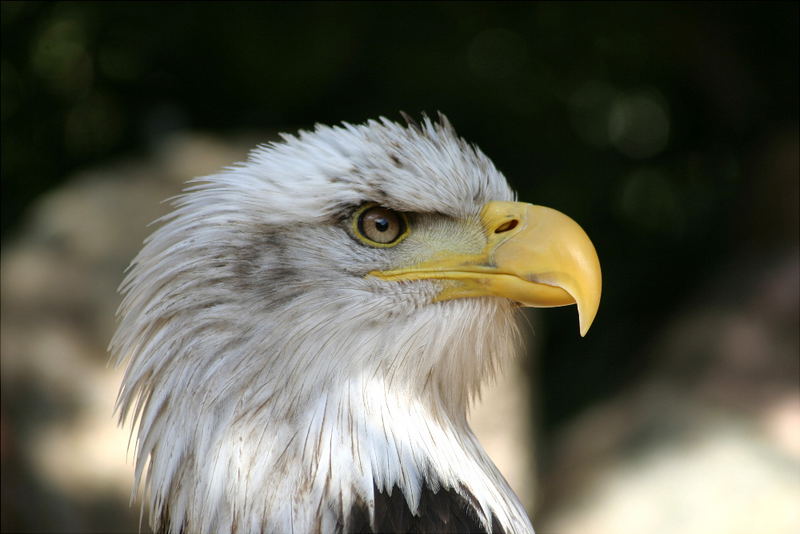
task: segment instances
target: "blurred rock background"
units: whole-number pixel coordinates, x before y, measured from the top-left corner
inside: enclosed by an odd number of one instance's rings
[[[483,441],[527,504],[539,534],[800,532],[800,264],[798,248],[798,7],[796,3],[523,4],[55,3],[3,2],[0,74],[2,94],[2,430],[2,532],[133,532],[139,529],[138,508],[128,506],[131,476],[127,429],[118,429],[111,413],[121,373],[105,364],[121,274],[151,229],[146,225],[169,209],[161,201],[179,191],[184,180],[225,167],[280,131],[398,113],[443,110],[466,138],[482,147],[520,192],[520,198],[560,209],[577,219],[593,238],[604,268],[604,297],[597,320],[586,339],[578,339],[573,309],[535,310],[530,315],[530,354],[488,391],[473,418]]]

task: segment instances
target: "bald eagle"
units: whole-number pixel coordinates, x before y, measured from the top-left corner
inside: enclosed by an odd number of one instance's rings
[[[601,286],[599,261],[589,238],[573,220],[550,208],[518,202],[503,176],[483,153],[457,136],[446,117],[401,125],[383,118],[362,125],[320,126],[252,150],[247,160],[215,175],[194,180],[137,255],[121,287],[124,297],[111,350],[117,362],[128,362],[118,401],[119,418],[136,421],[134,494],[142,487],[152,529],[164,533],[449,532],[532,533],[526,512],[467,425],[466,410],[485,378],[518,353],[517,312],[520,305],[545,307],[578,304],[580,334],[585,334],[598,310]]]

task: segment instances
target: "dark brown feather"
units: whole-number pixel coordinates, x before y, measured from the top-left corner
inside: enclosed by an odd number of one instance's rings
[[[483,533],[487,532],[479,520],[474,497],[466,490],[459,492],[453,489],[439,488],[435,492],[426,483],[422,489],[417,515],[412,513],[400,489],[395,485],[390,492],[383,492],[375,488],[375,519],[374,528],[370,525],[367,505],[362,501],[351,509],[348,519],[346,533],[351,534],[367,533],[371,534],[388,533]],[[496,517],[492,516],[492,534],[505,534]]]

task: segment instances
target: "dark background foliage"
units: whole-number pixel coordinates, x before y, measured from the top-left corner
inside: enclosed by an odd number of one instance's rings
[[[764,255],[797,243],[798,9],[797,2],[559,3],[424,3],[2,2],[2,233],[4,242],[16,235],[32,202],[82,167],[143,152],[172,131],[192,129],[228,134],[247,130],[271,133],[309,127],[316,123],[358,122],[381,115],[399,120],[399,109],[412,114],[444,112],[463,136],[483,149],[511,181],[522,199],[554,207],[578,220],[596,243],[604,271],[604,297],[598,318],[586,339],[577,339],[574,309],[562,309],[540,314],[538,375],[543,434],[634,380],[651,364],[640,357],[658,324],[670,318],[689,293],[713,276],[722,265]]]

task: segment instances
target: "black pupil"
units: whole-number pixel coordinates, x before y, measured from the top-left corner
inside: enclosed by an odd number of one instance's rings
[[[375,225],[375,227],[378,231],[383,232],[387,231],[389,227],[389,221],[382,217],[380,218],[379,218],[374,221]]]

